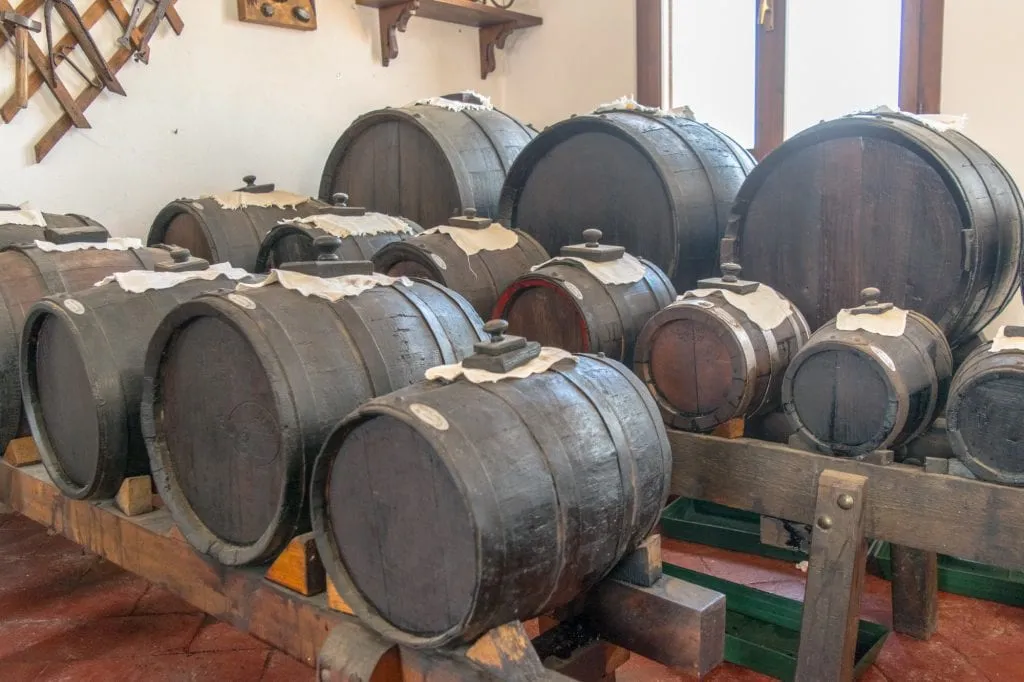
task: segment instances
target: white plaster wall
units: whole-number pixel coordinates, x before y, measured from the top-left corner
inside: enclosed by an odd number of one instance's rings
[[[236,0],[179,0],[177,6],[186,26],[182,36],[175,36],[165,22],[153,40],[149,66],[129,62],[118,76],[128,95],[126,99],[106,92],[85,112],[93,129],[71,131],[40,165],[33,162],[32,147],[61,113],[56,102],[44,87],[10,125],[0,125],[0,204],[30,201],[43,211],[84,213],[100,220],[116,235],[144,236],[155,213],[171,199],[239,186],[243,175],[253,173],[286,189],[315,195],[324,162],[335,140],[357,115],[377,107],[401,105],[421,97],[472,88],[493,96],[496,105],[502,106],[509,55],[499,54],[499,72],[482,82],[479,77],[478,41],[476,30],[413,17],[407,33],[399,34],[400,57],[387,68],[380,66],[377,11],[358,7],[350,0],[319,1],[319,31],[308,33],[237,22]],[[97,41],[108,56],[114,52],[117,26],[111,14],[97,29]],[[0,56],[0,98],[7,99],[12,87],[11,49],[5,48]],[[75,93],[82,82],[64,66],[59,70]],[[72,56],[87,69],[87,62],[78,51]],[[531,48],[524,44],[517,55],[527,55]],[[529,74],[525,63],[516,72]]]

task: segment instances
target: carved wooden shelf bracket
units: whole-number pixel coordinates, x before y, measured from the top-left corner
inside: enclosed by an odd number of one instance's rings
[[[496,70],[496,64],[495,49],[504,49],[507,38],[519,27],[514,21],[491,26],[481,27],[479,31],[480,48],[481,78],[485,80],[488,75]]]
[[[406,32],[409,21],[419,8],[419,0],[409,0],[404,2],[386,7],[382,7],[379,11],[380,33],[382,62],[385,67],[389,65],[391,61],[397,58],[399,53],[398,49],[397,32]]]

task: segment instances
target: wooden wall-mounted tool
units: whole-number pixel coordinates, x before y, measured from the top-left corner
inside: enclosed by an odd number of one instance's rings
[[[28,92],[29,62],[28,43],[30,39],[28,32],[41,32],[41,24],[17,13],[12,11],[2,11],[0,15],[0,31],[11,44],[15,52],[15,103],[20,108],[27,108],[29,96]]]
[[[284,28],[309,31],[317,29],[316,9],[314,0],[238,0],[238,13],[240,21]]]

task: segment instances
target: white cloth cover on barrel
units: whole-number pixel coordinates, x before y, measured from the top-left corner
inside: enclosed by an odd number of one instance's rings
[[[632,111],[649,114],[659,117],[695,119],[694,113],[690,107],[685,105],[668,110],[639,104],[635,99],[629,96],[623,96],[611,102],[599,105],[591,113],[596,114],[620,111]]]
[[[498,223],[494,223],[488,227],[481,229],[440,226],[426,230],[421,234],[447,234],[463,252],[470,256],[482,251],[501,251],[515,247],[519,240],[518,234],[513,230],[508,229]]]
[[[217,202],[220,207],[226,210],[235,210],[248,207],[277,208],[293,208],[310,201],[309,197],[283,191],[277,191],[258,193],[239,191],[232,191],[201,197],[205,199],[212,199]]]
[[[998,331],[992,341],[990,352],[998,352],[1006,350],[1024,351],[1024,337],[1018,336],[1007,336],[1005,332],[1006,326],[1004,325],[999,327]]]
[[[368,212],[362,216],[342,216],[330,214],[315,215],[303,218],[284,221],[282,224],[290,224],[313,227],[340,238],[345,238],[353,236],[370,236],[384,234],[412,234],[413,230],[407,222],[394,217],[379,213]]]
[[[842,331],[856,331],[860,330],[884,336],[897,337],[905,334],[908,310],[894,307],[886,312],[876,314],[864,313],[856,314],[849,309],[844,309],[839,312],[836,321],[836,329]]]
[[[57,244],[47,241],[35,240],[33,244],[43,252],[73,252],[94,249],[100,250],[123,251],[144,248],[142,240],[135,238],[111,238],[103,242],[76,242],[65,244]]]
[[[0,211],[0,224],[19,225],[26,226],[46,227],[47,224],[42,212],[31,208],[28,204],[21,204],[18,210],[10,210]]]
[[[425,374],[426,380],[439,380],[450,383],[461,377],[472,383],[491,383],[511,379],[521,379],[550,370],[552,366],[559,362],[570,361],[575,364],[576,360],[574,355],[565,350],[551,347],[543,347],[539,356],[528,362],[505,373],[496,373],[478,369],[468,369],[463,367],[462,363],[440,366],[429,369]]]
[[[234,268],[228,263],[213,264],[204,270],[181,272],[157,272],[145,270],[135,270],[113,274],[96,283],[96,287],[116,282],[125,291],[131,293],[143,293],[150,290],[158,290],[171,288],[185,282],[193,280],[204,280],[211,281],[221,276],[236,282],[252,275],[242,268]]]
[[[763,330],[770,330],[779,326],[789,317],[792,307],[790,302],[769,286],[760,283],[755,291],[746,294],[742,294],[719,288],[696,289],[686,292],[676,300],[697,299],[704,299],[714,294],[719,294],[731,305],[742,311],[751,321]]]
[[[575,257],[560,256],[533,267],[530,271],[535,271],[546,266],[554,264],[563,264],[575,267],[582,267],[589,271],[593,276],[605,285],[618,285],[636,283],[646,276],[647,269],[640,260],[630,254],[624,254],[621,258],[606,262],[597,262]]]
[[[259,289],[274,284],[279,284],[286,289],[293,290],[305,296],[316,296],[334,302],[347,297],[356,296],[375,287],[394,286],[399,284],[409,287],[414,283],[407,277],[393,278],[377,273],[369,275],[350,275],[332,278],[322,278],[298,272],[274,269],[261,281],[253,283],[241,282],[236,286],[236,291],[243,292],[247,290]]]
[[[963,133],[966,129],[967,121],[967,115],[938,114],[916,114],[896,109],[883,105],[866,112],[857,112],[853,115],[862,113],[877,114],[890,114],[897,115],[914,120],[921,124],[938,132],[942,133],[952,130]]]
[[[418,105],[428,105],[443,108],[455,112],[460,112],[468,110],[489,111],[494,109],[490,98],[474,91],[470,90],[466,90],[459,94],[467,95],[480,102],[464,102],[447,99],[443,97],[434,97],[418,100],[413,104]]]

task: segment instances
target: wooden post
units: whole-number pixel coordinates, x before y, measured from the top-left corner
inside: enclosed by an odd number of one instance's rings
[[[938,577],[937,557],[936,553],[893,544],[891,548],[892,582],[891,580],[893,626],[895,631],[920,639],[927,639],[936,632],[937,624]]]
[[[795,682],[820,682],[824,680],[848,681],[853,679],[854,657],[866,560],[866,544],[864,536],[866,477],[825,469],[819,479],[802,622]]]

